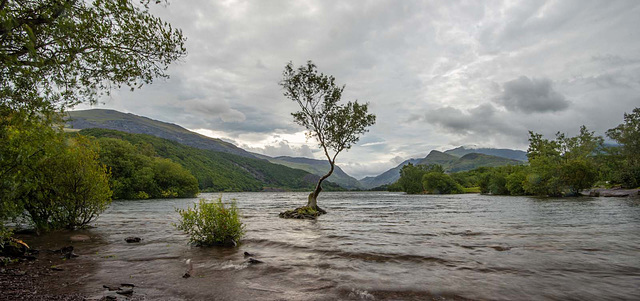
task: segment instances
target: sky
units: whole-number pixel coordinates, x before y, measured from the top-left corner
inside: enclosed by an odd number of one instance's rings
[[[152,6],[152,13],[182,30],[187,39],[187,56],[169,67],[170,79],[157,81],[136,91],[115,91],[92,108],[114,109],[176,124],[199,133],[229,141],[247,150],[272,156],[287,155],[324,159],[316,142],[305,138],[304,129],[294,123],[291,114],[298,109],[296,103],[284,97],[279,85],[284,67],[290,61],[297,67],[312,59],[320,72],[334,76],[337,83],[346,85],[342,101],[368,102],[370,111],[377,116],[377,121],[353,148],[337,157],[337,163],[345,172],[357,178],[379,174],[409,158],[425,157],[431,150],[446,150],[460,146],[527,149],[528,130],[553,138],[558,131],[574,136],[582,125],[600,135],[622,122],[624,113],[640,105],[640,1],[531,1],[262,1],[174,0],[167,6]]]

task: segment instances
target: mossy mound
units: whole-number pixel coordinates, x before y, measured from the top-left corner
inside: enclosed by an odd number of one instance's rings
[[[323,214],[326,214],[326,211],[318,207],[317,209],[308,206],[304,206],[292,210],[288,210],[279,214],[279,217],[283,218],[300,219],[317,219],[317,217]]]

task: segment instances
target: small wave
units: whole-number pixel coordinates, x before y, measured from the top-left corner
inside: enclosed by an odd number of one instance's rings
[[[244,262],[240,264],[237,264],[231,261],[226,261],[220,264],[219,264],[217,268],[220,270],[241,270],[246,268],[250,265],[249,264],[248,262]]]
[[[350,299],[367,300],[375,300],[375,297],[370,293],[365,290],[352,289],[348,296]]]
[[[415,263],[426,263],[453,264],[451,261],[441,258],[429,256],[413,255],[409,254],[391,253],[361,252],[355,252],[331,249],[314,249],[309,247],[299,246],[290,243],[278,241],[272,241],[264,239],[246,239],[245,242],[251,242],[266,247],[272,247],[305,250],[312,252],[335,257],[383,263],[391,262],[400,263],[404,262]]]

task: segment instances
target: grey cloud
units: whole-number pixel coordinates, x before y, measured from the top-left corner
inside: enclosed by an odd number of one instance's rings
[[[239,111],[231,108],[227,102],[223,101],[217,101],[213,99],[189,99],[191,100],[182,101],[182,106],[185,111],[189,113],[212,117],[217,117],[224,122],[241,122],[246,119],[245,115]]]
[[[404,158],[399,156],[395,156],[395,157],[391,159],[391,162],[395,164],[399,164],[405,161],[405,159]]]
[[[503,105],[507,110],[528,113],[538,113],[562,111],[568,108],[570,104],[563,95],[557,92],[553,88],[551,79],[541,78],[540,79],[534,78],[530,79],[524,75],[518,78],[504,83],[502,94],[497,97],[496,102]]]
[[[509,125],[500,111],[490,104],[486,103],[465,111],[449,106],[443,107],[428,111],[423,117],[424,121],[430,124],[435,125],[451,133],[465,136],[482,135],[476,138],[476,139],[485,135],[493,134],[497,134],[515,136],[520,135],[522,131],[517,126]]]

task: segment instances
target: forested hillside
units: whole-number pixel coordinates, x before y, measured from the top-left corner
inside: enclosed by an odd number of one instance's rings
[[[79,134],[100,138],[97,142],[106,141],[101,138],[114,138],[124,140],[141,149],[154,153],[160,157],[170,159],[187,169],[198,181],[200,190],[205,191],[261,191],[274,189],[279,190],[308,190],[313,188],[318,177],[307,172],[272,163],[265,160],[245,157],[232,154],[194,148],[169,140],[142,134],[133,134],[104,129],[84,129]],[[325,190],[338,190],[342,188],[330,182],[325,184]]]

